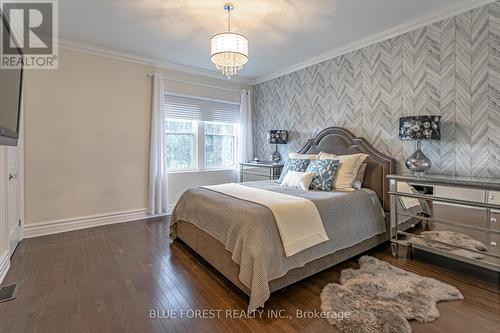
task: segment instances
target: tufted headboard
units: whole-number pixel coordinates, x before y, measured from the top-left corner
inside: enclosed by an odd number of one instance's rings
[[[332,153],[338,155],[342,155],[358,153],[364,153],[370,155],[367,159],[367,167],[363,184],[363,187],[373,190],[377,195],[385,211],[389,211],[389,197],[388,192],[389,186],[387,175],[395,172],[395,160],[377,150],[363,138],[356,137],[349,131],[343,128],[337,127],[330,127],[323,130],[313,139],[308,140],[304,147],[298,153],[305,153],[316,154],[322,152]]]

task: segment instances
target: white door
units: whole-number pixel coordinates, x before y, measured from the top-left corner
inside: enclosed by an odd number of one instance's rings
[[[21,206],[20,204],[21,194],[19,180],[19,151],[18,147],[7,147],[8,182],[7,205],[7,212],[10,246],[10,255],[13,254],[21,238],[21,217],[20,210]]]

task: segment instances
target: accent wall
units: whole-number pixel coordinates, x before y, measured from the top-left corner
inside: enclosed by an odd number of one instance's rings
[[[465,176],[500,177],[500,1],[490,4],[317,64],[254,86],[254,149],[259,158],[268,159],[275,147],[266,143],[266,132],[270,129],[285,129],[291,131],[288,145],[278,147],[285,157],[288,152],[296,151],[323,128],[330,126],[340,126],[351,130],[355,135],[364,137],[378,149],[396,159],[401,171],[403,160],[415,150],[415,144],[411,142],[401,142],[398,135],[399,117],[411,115],[442,115],[442,139],[438,142],[424,142],[423,149],[433,162],[432,173]]]

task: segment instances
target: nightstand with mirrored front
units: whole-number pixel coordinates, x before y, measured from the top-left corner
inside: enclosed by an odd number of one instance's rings
[[[278,179],[280,175],[283,168],[283,164],[273,164],[272,162],[264,161],[258,162],[240,162],[240,182],[258,181],[265,180],[274,180]]]

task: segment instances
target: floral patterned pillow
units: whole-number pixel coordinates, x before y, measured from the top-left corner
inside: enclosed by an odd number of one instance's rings
[[[325,160],[314,160],[307,166],[306,172],[313,172],[316,174],[312,181],[310,188],[314,190],[327,191],[332,191],[333,182],[337,168],[339,164],[338,160],[327,159]]]
[[[280,183],[282,182],[289,170],[290,171],[305,172],[308,166],[311,161],[306,159],[288,159],[283,168],[279,178],[278,181]]]

